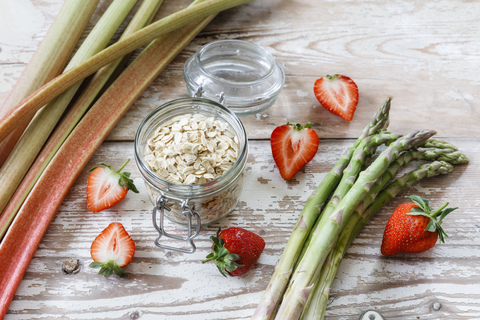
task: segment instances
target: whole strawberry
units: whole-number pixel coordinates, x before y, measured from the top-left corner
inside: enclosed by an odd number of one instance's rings
[[[231,227],[221,231],[219,227],[216,237],[212,236],[210,238],[213,242],[212,251],[207,256],[203,263],[214,260],[217,267],[223,276],[239,276],[245,274],[256,263],[262,252],[265,246],[265,241],[258,235],[242,228]]]
[[[447,235],[441,226],[443,219],[451,212],[458,208],[447,208],[448,202],[433,212],[428,200],[418,196],[415,195],[406,197],[413,201],[400,205],[391,216],[386,226],[381,247],[381,254],[387,256],[391,256],[400,253],[418,253],[426,251],[433,247],[439,238],[442,243]]]

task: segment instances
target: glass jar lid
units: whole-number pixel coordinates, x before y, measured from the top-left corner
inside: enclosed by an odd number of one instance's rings
[[[219,102],[234,112],[239,115],[253,114],[267,109],[274,104],[285,82],[285,76],[283,70],[273,57],[263,48],[253,43],[239,40],[221,40],[207,44],[192,56],[188,58],[184,66],[184,76],[188,90],[191,96],[202,97]]]

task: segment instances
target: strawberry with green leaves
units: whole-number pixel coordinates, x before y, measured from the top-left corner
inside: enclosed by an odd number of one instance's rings
[[[322,106],[334,114],[343,118],[344,120],[349,121],[353,119],[353,116],[357,106],[359,97],[358,88],[355,82],[350,78],[343,75],[336,74],[332,76],[328,75],[317,80],[314,85],[314,94]]]
[[[114,273],[121,277],[126,277],[126,276],[122,268],[129,264],[133,259],[135,251],[135,243],[125,229],[121,223],[113,222],[96,237],[91,246],[91,256],[94,261],[89,266],[93,268],[100,268],[99,273],[106,276],[110,276]]]
[[[286,180],[290,180],[293,176],[309,162],[310,162],[317,152],[319,144],[319,139],[317,133],[311,128],[312,124],[309,122],[303,126],[300,124],[290,124],[290,123],[275,128],[271,135],[271,148],[273,157],[282,177]]]
[[[216,237],[212,236],[210,238],[213,242],[212,251],[207,256],[203,263],[210,261],[214,261],[221,274],[225,276],[239,276],[245,274],[258,260],[265,246],[265,242],[262,237],[250,231],[236,227],[231,227],[221,231],[219,227]]]
[[[400,253],[418,253],[426,251],[433,247],[439,238],[442,243],[447,235],[441,226],[444,218],[451,212],[458,208],[446,208],[449,203],[446,203],[436,210],[432,210],[427,199],[415,195],[406,197],[413,201],[399,206],[390,217],[385,229],[381,249],[382,255],[391,256]]]
[[[122,200],[126,195],[129,189],[133,192],[138,193],[129,172],[121,172],[130,160],[127,160],[117,171],[113,171],[112,167],[104,163],[100,163],[100,165],[89,170],[91,173],[87,182],[87,206],[89,210],[95,213],[111,207]]]

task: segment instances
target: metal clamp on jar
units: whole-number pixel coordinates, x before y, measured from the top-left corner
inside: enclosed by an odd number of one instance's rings
[[[210,43],[203,47],[185,62],[184,74],[189,92],[192,98],[178,99],[166,103],[156,109],[145,118],[138,128],[135,139],[135,155],[137,166],[144,179],[149,196],[153,205],[152,218],[155,229],[160,233],[154,243],[158,247],[166,249],[192,253],[196,249],[193,240],[199,233],[201,226],[213,223],[224,217],[236,207],[243,187],[243,178],[248,152],[248,143],[246,133],[242,123],[236,114],[250,114],[269,108],[275,101],[284,83],[284,73],[273,57],[262,48],[254,44],[236,40],[226,40]],[[164,221],[165,216],[174,222],[187,225],[187,234],[182,237],[165,232]],[[166,245],[160,242],[162,237],[187,242],[188,249]]]

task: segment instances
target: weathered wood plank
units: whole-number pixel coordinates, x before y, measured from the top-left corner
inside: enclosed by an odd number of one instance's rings
[[[134,105],[110,136],[110,140],[130,140],[142,118],[153,108],[169,100],[185,96],[186,92],[182,75],[184,60],[205,43],[220,39],[240,39],[254,42],[263,46],[274,55],[283,67],[287,76],[285,89],[273,107],[259,114],[242,118],[252,139],[267,138],[274,127],[287,121],[302,122],[311,121],[324,138],[354,138],[378,106],[389,96],[394,96],[394,108],[391,113],[397,120],[392,126],[392,130],[411,129],[425,126],[427,122],[436,123],[440,136],[462,137],[480,134],[480,111],[478,87],[479,79],[477,68],[480,62],[478,54],[478,37],[480,4],[475,2],[453,1],[439,1],[431,4],[404,2],[395,3],[354,1],[348,3],[299,0],[295,1],[282,1],[271,0],[253,2],[220,14],[173,62]],[[1,35],[0,46],[4,53],[0,55],[2,82],[0,89],[0,102],[4,98],[20,74],[52,18],[51,7],[57,8],[59,4],[44,6],[33,2],[36,6],[32,14],[42,29],[17,27]],[[318,77],[334,73],[344,73],[353,78],[359,86],[360,100],[354,120],[346,122],[323,109],[314,98],[312,87]],[[159,17],[186,5],[188,1],[176,1],[174,6],[166,0]],[[15,32],[22,36],[17,42]],[[31,43],[27,41],[29,37],[37,40]]]
[[[85,187],[88,173],[85,169],[65,200],[35,256],[11,306],[6,320],[31,319],[126,319],[137,311],[145,319],[249,319],[265,288],[274,265],[281,253],[305,200],[351,141],[324,140],[315,159],[290,182],[283,181],[278,173],[270,154],[268,141],[251,141],[244,190],[237,210],[219,222],[204,228],[196,241],[198,249],[195,254],[181,254],[158,249],[152,244],[157,234],[151,225],[151,206],[139,173],[132,161],[127,167],[140,190],[140,195],[129,193],[125,200],[111,209],[95,214],[86,210]],[[478,198],[471,199],[470,195],[480,193],[480,187],[472,182],[478,177],[480,150],[478,139],[449,139],[473,160],[468,166],[458,167],[449,176],[432,178],[421,182],[400,195],[374,218],[354,242],[342,263],[332,291],[326,319],[355,319],[367,306],[381,310],[388,319],[437,319],[447,317],[451,319],[472,319],[480,316],[476,303],[480,298],[476,283],[480,282],[480,274],[477,267],[480,262]],[[433,206],[447,200],[460,208],[449,217],[444,226],[449,236],[446,243],[420,255],[405,255],[392,258],[381,257],[379,251],[384,226],[394,207],[403,201],[402,196],[412,193],[430,197]],[[227,279],[220,275],[212,264],[201,264],[210,247],[209,237],[219,227],[240,226],[261,234],[268,244],[255,268],[244,277]],[[88,267],[90,262],[89,247],[95,236],[113,220],[123,223],[135,241],[137,249],[133,262],[126,268],[128,279],[104,278]],[[104,143],[86,168],[108,158],[111,164],[120,165],[126,157],[133,157],[132,143]],[[66,275],[61,270],[62,261],[70,257],[81,259],[82,269],[77,275]],[[437,301],[443,306],[439,311],[434,311],[431,304]],[[169,225],[171,232],[182,232],[181,227]]]
[[[394,96],[390,130],[403,133],[420,128],[436,129],[439,135],[456,144],[472,160],[468,166],[458,168],[450,175],[424,181],[406,191],[385,207],[359,235],[343,260],[331,294],[326,319],[356,319],[364,309],[373,308],[380,310],[387,319],[479,319],[480,247],[479,184],[480,158],[479,49],[478,39],[480,3],[460,0],[427,3],[406,1],[388,2],[349,1],[345,2],[294,0],[267,0],[253,2],[220,14],[172,63],[131,108],[95,155],[70,192],[44,238],[10,307],[6,320],[42,319],[249,319],[260,298],[306,198],[387,96]],[[162,251],[153,245],[156,234],[151,224],[151,207],[140,176],[133,162],[127,165],[142,193],[128,195],[127,199],[113,208],[98,214],[87,212],[85,200],[85,185],[88,167],[102,160],[119,166],[127,156],[133,159],[132,142],[138,124],[155,107],[169,100],[187,96],[182,74],[184,61],[204,44],[219,39],[242,39],[262,45],[275,56],[285,70],[286,85],[275,106],[259,114],[242,118],[251,140],[244,194],[236,210],[220,222],[204,228],[196,241],[198,251],[191,255]],[[379,251],[383,229],[390,213],[411,192],[429,197],[434,205],[447,201],[460,208],[449,216],[444,226],[449,236],[446,243],[418,256],[403,255],[393,258],[381,258]],[[60,6],[62,1],[10,0],[0,5],[0,102],[4,100],[44,35]],[[256,268],[244,277],[224,279],[212,265],[200,263],[210,247],[209,237],[219,227],[240,226],[261,234],[268,243]],[[269,152],[268,138],[274,126],[288,122],[312,122],[321,139],[320,149],[314,160],[289,183],[280,178]],[[89,247],[95,236],[111,221],[122,221],[136,242],[137,252],[134,261],[127,267],[128,279],[104,278],[89,268]],[[312,90],[313,82],[321,75],[344,72],[356,81],[360,90],[360,102],[353,121],[346,122],[323,109],[315,100]],[[66,275],[61,270],[62,261],[71,256],[80,259],[83,267],[77,275]],[[162,17],[183,7],[191,1],[166,1],[157,16]],[[110,1],[103,0],[86,31],[88,32]],[[168,225],[171,232],[181,232],[181,227]]]
[[[275,106],[259,114],[242,118],[252,139],[267,138],[274,127],[288,121],[305,122],[310,121],[325,138],[354,137],[387,96],[394,96],[392,113],[399,122],[392,124],[392,130],[420,128],[427,122],[437,123],[439,134],[443,136],[463,136],[479,134],[478,76],[475,71],[480,59],[473,49],[477,43],[478,27],[474,13],[480,10],[479,4],[459,2],[424,4],[399,3],[393,4],[381,3],[349,2],[347,7],[343,3],[296,1],[292,2],[264,1],[252,3],[236,10],[234,14],[222,14],[182,53],[139,101],[141,111],[145,111],[144,105],[156,105],[185,95],[182,73],[184,60],[204,44],[219,39],[241,39],[258,43],[268,49],[278,60],[286,72],[286,86]],[[313,97],[313,83],[320,75],[342,73],[349,75],[357,82],[360,92],[360,101],[354,120],[348,123],[324,110]],[[109,138],[114,139],[125,139],[132,135],[138,121],[139,110],[134,107]],[[461,22],[457,16],[465,17]]]

